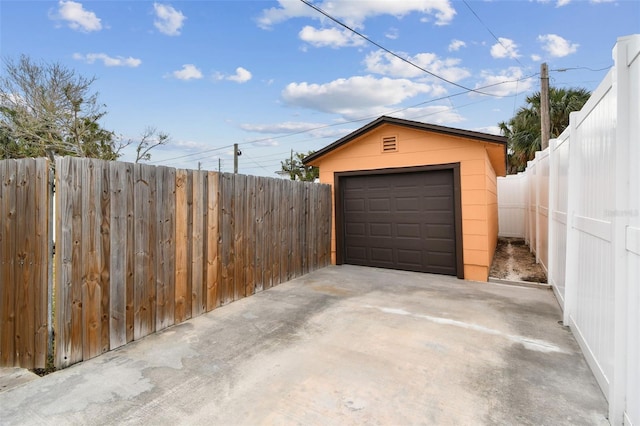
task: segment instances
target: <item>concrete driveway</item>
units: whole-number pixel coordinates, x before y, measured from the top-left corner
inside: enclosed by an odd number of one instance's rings
[[[558,323],[562,315],[551,291],[463,281],[451,277],[350,266],[331,266],[237,302],[113,352],[0,393],[0,424],[80,424],[84,425],[159,424],[289,424],[312,425],[343,424],[400,424],[455,425],[498,424],[606,424],[607,405],[571,333]]]

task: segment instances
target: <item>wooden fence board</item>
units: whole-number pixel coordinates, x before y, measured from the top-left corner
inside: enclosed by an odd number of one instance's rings
[[[244,241],[245,247],[243,251],[244,255],[244,268],[245,272],[244,279],[244,293],[245,297],[252,296],[255,292],[255,277],[254,279],[255,267],[255,177],[249,175],[245,177],[245,192],[244,190],[245,205],[243,225],[244,235]]]
[[[208,214],[207,215],[207,237],[206,288],[206,299],[207,301],[206,310],[210,311],[220,305],[220,288],[219,284],[220,276],[220,265],[219,256],[221,239],[219,235],[219,211],[220,207],[219,196],[219,173],[208,172],[207,201]]]
[[[135,308],[134,306],[135,296],[134,286],[135,282],[135,222],[135,194],[134,190],[135,176],[134,164],[126,163],[125,168],[126,196],[126,204],[127,220],[126,225],[127,229],[126,240],[126,248],[125,252],[126,258],[125,262],[126,274],[126,337],[128,343],[134,340]]]
[[[151,244],[152,239],[151,232],[153,228],[152,221],[149,212],[151,210],[153,201],[148,170],[139,164],[134,167],[134,202],[135,226],[134,230],[135,238],[134,304],[134,339],[138,339],[149,334],[155,325],[155,319],[152,315],[152,305],[151,300],[153,296],[150,284],[155,284],[155,278],[150,267],[152,261]]]
[[[222,273],[223,295],[223,304],[228,304],[234,300],[235,267],[235,246],[234,248],[235,237],[235,175],[225,174],[221,175],[222,191],[223,212],[222,219],[222,254],[223,258]]]
[[[0,215],[3,221],[2,226],[3,232],[1,244],[3,253],[1,274],[2,282],[2,291],[0,327],[0,343],[1,357],[0,362],[5,366],[14,366],[16,349],[15,344],[16,309],[15,302],[15,296],[17,289],[15,284],[16,242],[16,218],[17,208],[16,204],[17,172],[17,162],[13,160],[4,160],[2,174],[3,195]]]
[[[127,303],[127,288],[126,283],[127,271],[126,267],[127,239],[127,187],[125,163],[115,163],[111,165],[109,173],[111,195],[110,212],[111,218],[110,227],[111,249],[110,276],[111,280],[110,287],[109,327],[110,331],[110,348],[114,349],[127,343],[126,311]]]
[[[111,225],[111,210],[110,206],[111,200],[109,173],[110,163],[105,161],[99,161],[100,170],[95,176],[101,183],[95,187],[99,189],[97,198],[100,215],[99,222],[97,222],[100,240],[98,244],[100,244],[99,274],[100,298],[100,321],[101,325],[100,352],[103,353],[110,350],[110,285],[111,281],[110,274],[110,263],[111,243],[110,239]]]
[[[192,316],[198,316],[205,312],[206,304],[205,298],[203,273],[204,271],[204,255],[203,251],[204,245],[204,210],[207,204],[203,198],[205,194],[203,190],[204,186],[203,172],[197,171],[192,171],[192,222],[191,245],[191,286]]]
[[[34,280],[36,284],[35,303],[35,347],[34,368],[45,368],[49,349],[48,343],[49,339],[49,310],[48,306],[49,296],[49,287],[48,283],[49,275],[49,198],[50,194],[49,185],[49,162],[41,158],[35,161],[35,186],[34,190],[35,200],[34,206],[35,214],[34,230],[35,234],[33,249],[34,257]]]
[[[72,231],[72,205],[70,200],[72,176],[69,169],[72,163],[63,158],[57,158],[55,167],[57,172],[55,176],[56,196],[56,202],[55,209],[57,213],[55,222],[56,234],[55,281],[55,301],[56,305],[55,326],[55,346],[54,363],[57,368],[68,366],[71,347],[70,333],[71,317],[71,299],[70,295],[71,285],[72,266],[70,254],[73,250]]]
[[[5,295],[10,292],[13,285],[9,286],[6,281],[5,270],[9,268],[6,262],[10,254],[5,252],[4,244],[8,239],[8,233],[5,229],[6,216],[5,209],[6,193],[10,188],[5,182],[5,178],[8,174],[8,165],[9,161],[0,161],[0,218],[3,220],[0,223],[0,282],[6,283],[0,286],[0,366],[4,362],[5,354],[4,340],[10,335],[4,330],[5,320],[5,310],[8,310],[8,304],[5,300]],[[4,258],[6,254],[7,259]]]
[[[264,180],[264,189],[263,226],[263,240],[262,244],[263,250],[263,289],[267,289],[272,286],[273,274],[273,238],[267,238],[272,235],[273,223],[272,198],[272,180]]]
[[[83,190],[82,203],[82,212],[83,216],[81,248],[84,258],[82,269],[82,333],[83,359],[88,359],[101,354],[101,303],[102,295],[100,287],[100,270],[101,256],[100,233],[101,213],[98,207],[102,183],[100,177],[99,166],[95,160],[87,159],[83,170],[82,183]]]
[[[261,292],[264,288],[264,268],[263,264],[264,250],[264,240],[265,240],[263,231],[264,217],[264,179],[255,179],[255,207],[254,211],[255,221],[254,225],[255,229],[254,234],[255,238],[253,244],[255,248],[254,261],[254,292]]]
[[[83,360],[83,344],[82,340],[83,334],[82,292],[83,276],[84,254],[82,247],[83,235],[83,224],[85,220],[82,203],[83,197],[83,191],[88,190],[83,185],[82,179],[83,171],[87,165],[87,159],[79,159],[75,161],[68,159],[71,166],[70,172],[73,180],[71,186],[70,202],[72,206],[72,222],[71,229],[73,245],[71,259],[71,289],[70,293],[71,299],[71,324],[70,335],[71,345],[68,362],[72,364]]]
[[[189,170],[187,174],[186,186],[187,196],[187,237],[188,241],[187,246],[187,273],[185,305],[185,318],[188,319],[192,318],[192,305],[193,299],[192,290],[193,292],[192,284],[193,266],[192,264],[193,248],[192,242],[193,232],[193,170]]]
[[[157,171],[156,188],[156,205],[158,229],[157,270],[156,305],[156,330],[161,330],[174,324],[175,318],[175,231],[175,202],[176,174],[175,169],[160,166]]]
[[[187,283],[187,271],[188,253],[187,248],[188,244],[187,197],[187,170],[176,170],[176,214],[175,218],[176,224],[175,260],[176,264],[175,275],[175,323],[183,322],[187,318],[186,313]]]
[[[243,225],[244,211],[246,204],[245,192],[246,186],[246,180],[244,175],[235,175],[234,178],[235,183],[234,190],[235,209],[234,210],[234,251],[235,255],[234,262],[234,295],[233,300],[239,300],[245,296],[244,279],[245,274],[244,265],[244,232]]]
[[[16,215],[16,229],[25,230],[16,237],[16,257],[15,261],[16,287],[16,312],[21,314],[16,316],[15,325],[15,337],[16,365],[24,365],[28,368],[33,368],[33,341],[28,331],[33,328],[33,285],[30,275],[32,259],[32,252],[30,232],[33,227],[33,203],[29,196],[30,184],[29,174],[33,172],[32,159],[18,162],[18,168],[16,176],[17,185],[16,190],[16,211],[21,213]]]

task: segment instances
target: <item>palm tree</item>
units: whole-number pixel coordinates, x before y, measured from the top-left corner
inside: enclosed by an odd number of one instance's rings
[[[516,173],[525,169],[527,162],[533,159],[536,151],[541,149],[540,93],[536,92],[526,98],[526,106],[520,108],[514,117],[507,122],[500,122],[498,125],[503,135],[508,138],[508,173]],[[582,88],[550,88],[549,93],[550,119],[550,138],[557,138],[569,124],[569,114],[582,108],[590,96],[590,92]]]

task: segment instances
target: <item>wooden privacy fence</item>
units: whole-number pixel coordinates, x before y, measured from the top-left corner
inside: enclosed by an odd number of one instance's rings
[[[331,196],[330,186],[277,179],[66,157],[56,159],[55,233],[55,367],[60,368],[90,358],[233,301],[253,294],[328,264],[330,260]],[[31,238],[24,234],[27,219],[19,220],[21,213],[36,205],[48,206],[46,201],[13,201],[21,191],[20,180],[8,180],[7,163],[0,161],[3,179],[2,206],[2,312],[2,365],[18,365],[29,368],[45,367],[47,321],[28,319],[22,329],[14,325],[23,321],[19,311],[31,302],[33,297],[13,294],[26,287],[31,292],[40,292],[43,299],[33,311],[36,319],[46,307],[48,256],[40,254],[47,247],[48,233]],[[34,343],[36,358],[31,364],[23,362],[16,345],[28,334],[44,335],[44,352]],[[12,259],[32,250],[34,257],[43,256],[41,269],[23,269]],[[37,160],[43,169],[38,194],[47,200],[46,160]],[[34,214],[32,229],[49,229],[37,225],[48,223],[48,214]],[[35,280],[35,275],[44,282],[43,287],[22,285],[27,278]],[[12,287],[5,283],[5,275],[17,283]],[[6,230],[11,228],[11,242],[6,242]],[[22,160],[12,162],[21,171]],[[5,259],[14,266],[5,268]]]
[[[48,356],[49,326],[49,269],[50,265],[49,186],[50,179],[47,159],[0,160],[0,366],[8,366],[19,365],[27,368],[44,367]]]

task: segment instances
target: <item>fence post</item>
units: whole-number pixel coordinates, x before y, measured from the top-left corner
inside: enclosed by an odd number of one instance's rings
[[[53,357],[54,344],[53,321],[54,323],[53,300],[53,293],[54,289],[53,282],[53,266],[55,259],[55,241],[54,224],[55,217],[58,211],[54,202],[55,194],[55,162],[48,162],[48,189],[49,193],[48,200],[48,221],[47,225],[48,229],[48,248],[49,260],[47,274],[47,316],[48,320],[47,331],[47,358]]]
[[[535,236],[536,234],[535,243],[535,253],[536,263],[540,263],[540,202],[541,170],[541,151],[537,151],[535,154],[536,171],[535,176]]]
[[[613,89],[617,99],[616,112],[617,119],[616,134],[614,172],[615,192],[612,222],[613,231],[612,236],[614,287],[614,328],[613,371],[609,394],[609,420],[612,425],[623,424],[625,410],[627,375],[627,301],[629,293],[627,275],[626,230],[630,222],[629,183],[630,171],[628,157],[630,153],[632,112],[633,108],[631,104],[632,88],[630,77],[629,66],[635,57],[628,57],[638,53],[638,48],[630,49],[634,39],[629,38],[619,38],[613,50],[613,56],[615,68],[613,75]]]
[[[556,292],[555,280],[556,256],[556,243],[555,236],[557,232],[554,217],[554,211],[556,210],[557,184],[557,180],[555,150],[557,146],[558,139],[551,139],[549,142],[549,158],[548,162],[549,166],[548,193],[549,198],[548,203],[548,215],[547,242],[548,246],[547,251],[547,281]],[[561,303],[561,307],[564,308]]]

